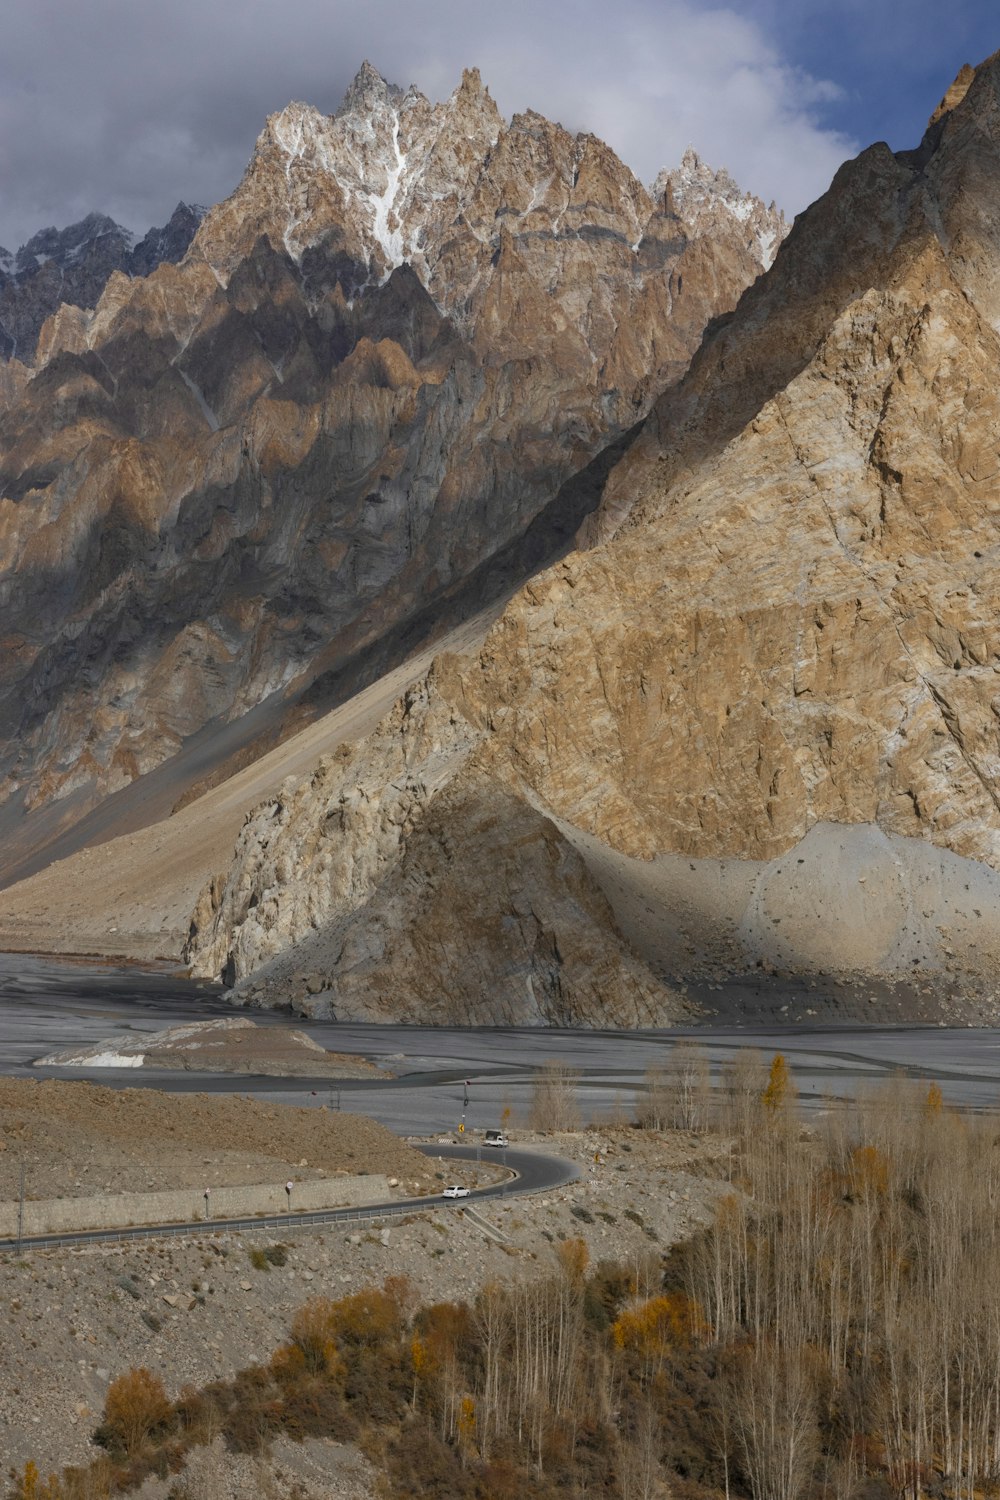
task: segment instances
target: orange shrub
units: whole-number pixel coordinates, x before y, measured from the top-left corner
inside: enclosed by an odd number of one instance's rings
[[[12,1492],[13,1500],[64,1500],[65,1492],[57,1474],[50,1474],[47,1480],[42,1480],[39,1470],[31,1459],[25,1465],[22,1475],[14,1477],[14,1483]]]
[[[105,1428],[114,1445],[121,1447],[128,1456],[137,1453],[155,1429],[163,1425],[170,1415],[172,1409],[162,1381],[144,1367],[134,1368],[111,1383],[106,1396],[104,1410]]]
[[[294,1315],[291,1328],[293,1344],[309,1372],[333,1374],[339,1370],[340,1364],[336,1341],[339,1325],[337,1310],[338,1305],[328,1298],[315,1297],[299,1308]],[[291,1350],[282,1351],[274,1357],[280,1366],[282,1355],[287,1371],[291,1371],[296,1360]],[[280,1372],[276,1365],[275,1374]]]

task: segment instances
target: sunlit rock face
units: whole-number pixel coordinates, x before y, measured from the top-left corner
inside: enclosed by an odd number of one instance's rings
[[[0,765],[10,835],[14,810],[51,809],[46,827],[63,826],[165,760],[202,728],[230,724],[266,699],[306,714],[401,655],[414,631],[520,579],[553,554],[600,492],[593,476],[546,522],[561,485],[645,415],[654,396],[683,372],[708,320],[730,308],[765,264],[786,227],[778,215],[690,161],[651,196],[600,140],[571,134],[532,112],[506,123],[474,71],[442,105],[390,86],[366,64],[333,118],[297,103],[268,119],[240,187],[205,216],[184,259],[134,279],[135,256],[156,260],[170,239],[130,248],[130,268],[112,271],[95,306],[61,305],[41,328],[34,357],[0,364]],[[492,558],[491,584],[474,581]]]
[[[474,660],[440,662],[399,722],[391,716],[362,751],[369,795],[396,783],[399,746],[415,742],[415,716],[433,729],[433,773],[423,777],[429,809],[451,796],[456,863],[470,857],[485,805],[497,807],[494,843],[509,857],[516,820],[498,796],[532,809],[585,852],[591,873],[616,866],[638,888],[671,858],[687,863],[707,923],[711,878],[724,892],[736,953],[809,969],[896,973],[915,963],[994,983],[1000,944],[982,900],[1000,869],[1000,193],[1000,59],[991,58],[948,95],[917,151],[894,154],[876,145],[840,169],[828,194],[799,218],[768,272],[710,332],[684,378],[665,392],[610,478],[578,551],[532,579],[512,601]],[[384,867],[365,874],[362,893],[345,894],[295,824],[295,895],[279,875],[291,830],[249,824],[231,870],[206,896],[195,920],[191,954],[201,971],[247,976],[306,928],[292,913],[306,879],[330,896],[322,921],[347,921],[375,901],[398,903],[398,872],[433,815],[422,805],[412,832],[402,821]],[[327,774],[313,829],[352,799],[354,767]],[[257,836],[267,838],[267,901],[248,860]],[[845,831],[822,861],[808,835],[819,825]],[[676,913],[649,898],[644,919],[649,933]],[[910,841],[949,856],[937,865],[905,853]],[[858,940],[858,911],[877,913],[877,931]],[[683,902],[682,866],[673,865],[670,902]],[[734,894],[738,861],[758,872]],[[461,756],[439,726],[460,725]],[[525,868],[523,898],[529,903],[539,877]],[[488,880],[486,859],[469,880]],[[683,191],[663,195],[681,211]],[[269,947],[265,926],[284,935]]]

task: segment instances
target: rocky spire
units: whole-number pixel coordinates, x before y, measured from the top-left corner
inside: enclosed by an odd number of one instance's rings
[[[400,100],[405,92],[397,86],[388,82],[369,61],[365,60],[349,86],[336,113],[338,118],[351,113],[365,114],[374,106]]]
[[[932,126],[958,106],[964,98],[976,75],[976,70],[966,62],[962,67],[930,118],[928,126]]]

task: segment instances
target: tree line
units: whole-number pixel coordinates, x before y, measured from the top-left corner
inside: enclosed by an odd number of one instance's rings
[[[322,1435],[359,1443],[384,1476],[387,1495],[488,1500],[545,1500],[555,1496],[751,1500],[973,1500],[1000,1486],[1000,1279],[997,1275],[1000,1150],[996,1119],[948,1109],[937,1087],[896,1082],[824,1113],[804,1129],[787,1063],[745,1051],[714,1081],[698,1048],[676,1048],[671,1065],[648,1080],[640,1129],[716,1132],[732,1145],[712,1224],[644,1266],[590,1262],[582,1239],[556,1242],[549,1272],[487,1286],[474,1301],[422,1305],[405,1277],[340,1299],[315,1298],[296,1312],[286,1341],[265,1363],[172,1399],[151,1372],[133,1369],[111,1384],[97,1440],[104,1453],[96,1462],[43,1480],[33,1465],[10,1477],[8,1500],[100,1500],[135,1487],[150,1473],[173,1477],[173,1500],[197,1500],[185,1489],[184,1460],[194,1446],[220,1439],[234,1452],[265,1453],[276,1437]]]

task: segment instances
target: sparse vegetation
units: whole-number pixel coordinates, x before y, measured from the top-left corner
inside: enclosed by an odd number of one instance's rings
[[[713,1102],[709,1063],[703,1049],[695,1042],[681,1040],[673,1044],[669,1057],[662,1066],[650,1069],[646,1074],[644,1091],[638,1101],[638,1121],[641,1127],[657,1130],[672,1129],[703,1131],[711,1127],[713,1120]]]
[[[794,1083],[784,1063],[747,1056],[728,1069],[718,1118],[743,1130],[730,1185],[711,1226],[669,1253],[591,1267],[582,1240],[550,1236],[553,1270],[539,1279],[487,1286],[474,1302],[416,1306],[412,1288],[401,1279],[336,1300],[316,1297],[294,1314],[286,1341],[267,1362],[170,1402],[150,1372],[135,1369],[112,1384],[99,1437],[109,1452],[102,1467],[43,1481],[31,1467],[11,1477],[10,1500],[72,1500],[127,1490],[149,1473],[182,1468],[185,1451],[219,1433],[233,1452],[263,1453],[278,1434],[356,1440],[380,1469],[389,1497],[599,1497],[649,1500],[670,1490],[688,1500],[723,1493],[752,1500],[986,1500],[1000,1477],[1000,1295],[993,1272],[1000,1246],[1000,1142],[993,1122],[950,1112],[938,1091],[894,1085],[830,1116],[822,1131],[804,1135],[796,1116]],[[651,1233],[637,1209],[624,1217]]]
[[[248,1248],[247,1253],[251,1266],[256,1270],[266,1272],[270,1271],[272,1267],[283,1267],[287,1264],[288,1256],[287,1247],[279,1242],[265,1247],[256,1246]]]

